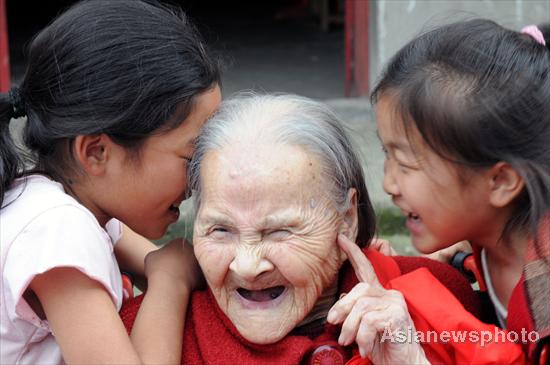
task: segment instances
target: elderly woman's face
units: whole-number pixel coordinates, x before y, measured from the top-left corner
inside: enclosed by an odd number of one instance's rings
[[[327,194],[328,190],[321,176],[319,162],[299,148],[286,146],[267,146],[252,150],[229,148],[206,155],[201,166],[202,200],[195,224],[194,237],[195,254],[219,306],[245,338],[254,343],[264,344],[278,341],[298,325],[311,310],[324,289],[335,281],[344,256],[336,245],[336,237],[343,221]]]

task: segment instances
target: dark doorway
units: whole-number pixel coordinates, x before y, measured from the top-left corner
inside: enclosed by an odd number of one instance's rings
[[[324,100],[344,97],[344,31],[342,25],[331,25],[328,31],[322,29],[319,13],[314,10],[315,1],[270,0],[264,1],[240,0],[197,0],[187,1],[165,0],[165,2],[181,6],[195,21],[212,49],[220,56],[225,67],[223,78],[223,90],[225,97],[239,90],[256,90],[272,92],[290,92]],[[61,11],[76,1],[69,0],[28,1],[7,0],[8,27],[11,63],[12,83],[17,84],[23,75],[25,67],[25,48],[32,36],[51,21]]]

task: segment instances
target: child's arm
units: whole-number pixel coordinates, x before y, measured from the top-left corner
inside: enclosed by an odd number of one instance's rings
[[[175,239],[158,250],[147,255],[145,262],[145,271],[148,281],[148,288],[133,326],[131,336],[132,340],[144,358],[151,358],[153,363],[163,363],[162,361],[155,360],[165,357],[164,363],[174,363],[180,364],[183,339],[183,331],[189,298],[192,290],[203,284],[203,277],[193,252],[193,247],[182,239]],[[157,332],[162,332],[162,339],[158,334],[152,334],[151,328],[155,327]],[[173,307],[177,305],[182,305],[179,309]],[[170,298],[178,298],[177,302]],[[148,310],[143,310],[144,304]],[[154,337],[153,342],[150,337]]]
[[[150,363],[165,364],[180,362],[182,346],[184,319],[191,289],[196,283],[196,264],[191,247],[180,240],[169,244],[147,256],[145,269],[149,283],[149,288],[139,312],[132,334],[128,336],[110,296],[102,285],[73,268],[55,268],[35,277],[30,286],[38,297],[54,334],[67,363],[122,364]]]
[[[121,223],[122,231],[121,237],[116,243],[114,247],[116,257],[121,271],[131,273],[134,280],[134,284],[144,291],[147,285],[145,277],[145,258],[149,253],[158,249],[153,243],[144,237],[136,233],[129,228],[125,224]]]
[[[394,256],[398,255],[397,253],[391,245],[391,244],[387,239],[373,238],[369,244],[369,248],[377,251],[387,256]]]

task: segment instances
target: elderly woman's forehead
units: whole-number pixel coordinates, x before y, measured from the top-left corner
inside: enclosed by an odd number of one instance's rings
[[[207,200],[214,199],[237,199],[243,202],[248,201],[252,204],[258,197],[293,196],[308,199],[313,196],[319,198],[319,194],[330,189],[325,186],[320,167],[315,158],[302,149],[288,146],[279,146],[275,149],[259,148],[253,152],[232,148],[231,151],[225,149],[209,152],[202,161],[201,182],[202,197]]]
[[[279,174],[287,174],[298,171],[307,171],[313,174],[320,172],[320,167],[318,159],[313,155],[300,146],[284,145],[273,144],[254,145],[252,144],[239,144],[227,147],[217,151],[212,151],[207,154],[203,166],[216,165],[217,168],[221,168],[232,177],[244,177],[252,175]]]

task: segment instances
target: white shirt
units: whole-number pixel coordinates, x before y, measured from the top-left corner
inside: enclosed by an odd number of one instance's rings
[[[73,267],[102,284],[110,295],[114,305],[119,311],[122,301],[122,284],[120,271],[114,254],[113,245],[120,237],[121,231],[120,222],[113,220],[108,223],[109,233],[101,227],[93,214],[86,208],[65,192],[61,184],[39,175],[32,175],[25,179],[17,179],[4,197],[4,207],[0,211],[0,271],[1,275],[0,312],[0,364],[64,364],[59,347],[46,320],[41,320],[34,312],[23,297],[28,286],[35,276],[57,267]]]
[[[506,328],[506,324],[507,316],[508,312],[506,307],[502,303],[497,296],[493,286],[491,277],[489,271],[486,254],[486,252],[483,248],[481,251],[481,258],[483,274],[489,297],[494,306],[497,318],[499,322],[501,328]]]

